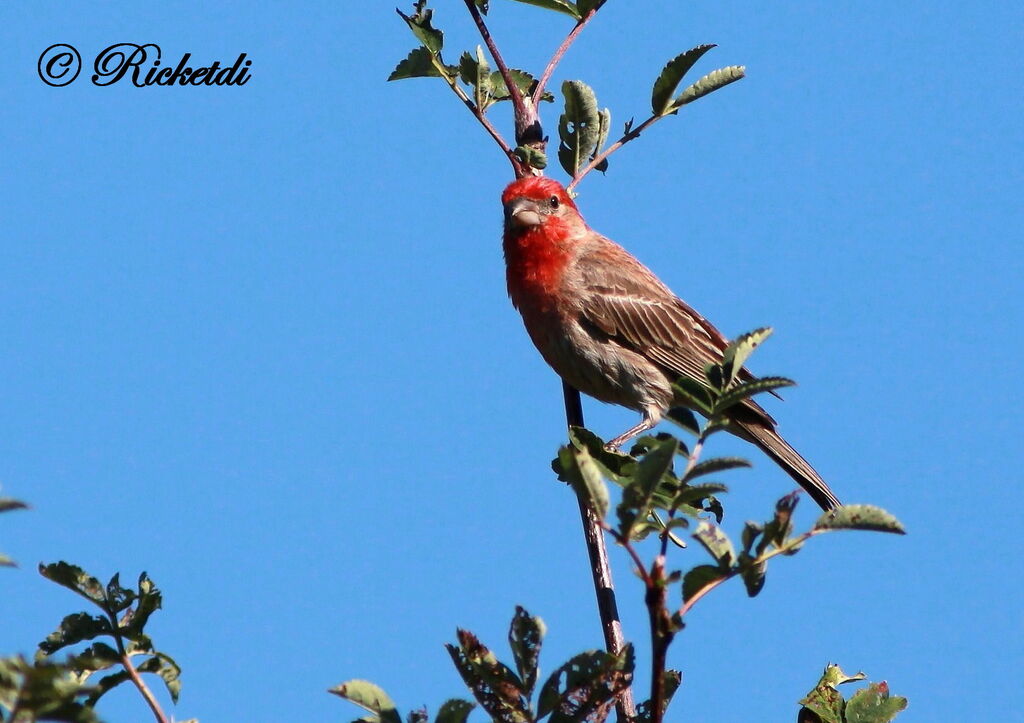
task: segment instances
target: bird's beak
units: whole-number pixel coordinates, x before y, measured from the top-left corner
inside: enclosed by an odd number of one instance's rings
[[[517,198],[509,202],[505,207],[505,212],[506,224],[513,228],[525,229],[539,225],[541,222],[541,216],[537,209],[537,205],[535,201],[527,198]]]

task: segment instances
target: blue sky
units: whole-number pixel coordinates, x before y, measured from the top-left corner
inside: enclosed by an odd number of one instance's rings
[[[0,485],[34,508],[0,518],[0,548],[23,564],[0,574],[0,652],[30,651],[79,600],[35,575],[35,562],[67,559],[102,577],[148,571],[167,597],[151,633],[185,670],[177,717],[204,720],[346,720],[357,712],[323,691],[348,677],[375,679],[407,710],[465,691],[442,646],[463,625],[501,651],[512,609],[520,603],[549,623],[544,669],[600,642],[574,501],[547,468],[564,435],[559,382],[535,353],[505,295],[498,198],[511,173],[495,147],[439,80],[383,81],[416,42],[387,3],[75,3],[11,0],[0,5],[4,235],[0,282]],[[1010,3],[633,3],[611,0],[567,57],[554,80],[586,79],[613,113],[613,128],[649,109],[650,86],[666,59],[698,43],[718,42],[693,73],[744,63],[749,76],[657,125],[582,184],[579,205],[591,225],[629,248],[728,335],[771,324],[777,334],[752,360],[755,372],[790,375],[801,383],[771,408],[785,433],[846,501],[876,503],[903,519],[908,537],[836,533],[771,566],[763,594],[749,601],[737,582],[699,605],[669,657],[685,674],[673,720],[793,720],[799,700],[829,660],[887,681],[912,702],[902,721],[982,720],[1006,715],[1006,674],[1024,663],[1019,574],[1022,447],[1018,424],[1022,263],[1021,7]],[[93,87],[84,75],[67,88],[47,88],[35,74],[38,55],[56,41],[74,44],[87,60],[114,42],[158,43],[166,56],[227,61],[247,52],[253,79],[242,88]],[[492,0],[491,26],[509,63],[538,72],[572,22],[539,9]],[[725,529],[736,535],[746,518],[763,519],[792,482],[752,448],[716,438],[710,452],[747,454],[756,468],[731,474]],[[646,638],[641,591],[620,550],[612,550],[627,636]],[[435,1],[450,60],[478,42],[461,2]],[[586,402],[588,425],[608,438],[636,421],[632,412]],[[145,720],[143,703],[127,689],[112,694],[103,711],[110,721]],[[684,569],[707,561],[693,548],[674,560]],[[816,516],[805,501],[797,523],[807,527]],[[510,136],[507,107],[491,113]],[[544,107],[553,134],[558,107]]]

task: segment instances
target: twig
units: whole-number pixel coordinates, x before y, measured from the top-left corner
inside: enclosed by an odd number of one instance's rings
[[[582,496],[577,496],[601,622],[607,651],[618,656],[626,645],[618,612],[613,581],[601,523]],[[568,425],[582,427],[584,423],[580,393],[563,381],[563,394]],[[615,703],[619,723],[628,723],[635,718],[636,712],[631,687],[624,690]],[[641,561],[639,569],[644,570]]]
[[[708,435],[710,426],[712,420],[709,420],[701,431],[688,459],[686,467],[680,478],[681,481],[686,478],[696,465],[702,452],[702,449]],[[667,548],[670,531],[667,522],[661,534],[661,548],[660,553],[663,558],[667,555]],[[674,518],[676,511],[675,505],[668,513],[669,523]]]
[[[517,177],[523,176],[523,168],[519,161],[508,144],[482,111],[457,83],[456,79],[448,75],[447,70],[436,56],[432,56],[432,62],[440,74],[444,78],[451,89],[476,118],[495,141],[509,160]]]
[[[618,140],[596,156],[585,166],[579,170],[568,185],[566,190],[571,190],[591,171],[599,165],[614,152],[630,141],[635,139],[645,130],[655,122],[665,116],[654,115],[649,118],[639,125],[631,129]]]
[[[516,132],[516,144],[522,144],[529,140],[526,136],[526,131],[536,124],[540,128],[536,110],[536,104],[532,103],[528,106],[523,94],[513,80],[508,67],[505,63],[476,5],[474,0],[464,0],[485,44],[488,49],[509,92],[514,111]]]
[[[629,554],[637,568],[637,573],[645,584],[645,586],[649,586],[651,582],[650,576],[643,562],[632,543],[620,533],[605,522],[600,522],[601,527],[615,539]]]
[[[812,537],[826,531],[812,529],[787,542],[782,546],[763,554],[750,563],[755,565],[762,564],[779,555],[784,554],[798,547]],[[681,606],[678,612],[679,617],[683,618],[699,600],[721,584],[740,574],[740,570],[733,570],[710,582],[695,593]]]
[[[120,656],[120,661],[133,683],[138,689],[159,723],[168,723],[168,720],[154,696],[133,665],[124,645],[122,637],[119,633],[119,623],[115,614],[108,611],[107,616],[110,621],[115,632],[113,636]]]
[[[533,93],[532,100],[535,107],[539,106],[547,84],[554,70],[576,38],[585,26],[596,14],[599,7],[595,7],[591,10],[578,21],[554,53],[544,70]]]

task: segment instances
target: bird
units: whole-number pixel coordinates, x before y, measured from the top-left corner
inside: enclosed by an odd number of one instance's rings
[[[642,421],[608,443],[611,449],[654,427],[671,407],[686,405],[673,391],[673,382],[685,376],[708,387],[705,365],[721,362],[728,340],[705,318],[673,293],[656,275],[623,247],[589,227],[565,187],[550,177],[527,175],[508,184],[501,196],[504,212],[503,248],[508,295],[522,317],[526,331],[545,361],[569,386],[593,398],[641,412]],[[728,431],[758,447],[796,481],[825,511],[841,506],[840,501],[813,467],[777,433],[775,419],[750,398],[728,410]],[[740,378],[751,381],[755,377],[744,368]]]

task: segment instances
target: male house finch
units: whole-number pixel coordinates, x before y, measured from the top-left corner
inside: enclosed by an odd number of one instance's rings
[[[674,397],[672,382],[684,376],[706,385],[705,365],[720,362],[728,341],[713,325],[670,291],[650,270],[617,244],[588,227],[568,193],[557,181],[543,177],[528,176],[511,183],[501,196],[504,209],[503,243],[509,296],[521,314],[530,337],[545,360],[568,385],[599,400],[642,412],[642,421],[608,444],[615,447],[657,424],[666,410],[679,403]],[[776,432],[774,420],[756,403],[749,399],[729,410],[730,432],[756,445],[798,482],[823,509],[831,509],[841,504],[818,473]],[[744,370],[741,377],[748,380],[754,377]]]

